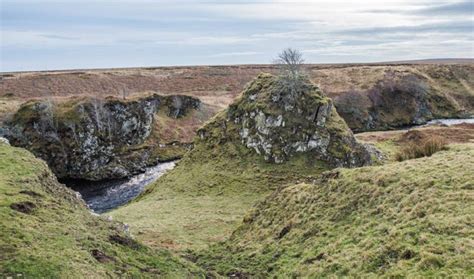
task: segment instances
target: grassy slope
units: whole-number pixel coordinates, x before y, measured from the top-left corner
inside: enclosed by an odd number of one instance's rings
[[[313,184],[299,184],[276,191],[255,207],[246,216],[242,224],[228,241],[212,247],[198,257],[198,263],[223,274],[250,274],[262,276],[353,276],[371,275],[398,276],[453,276],[472,277],[474,273],[473,217],[474,213],[474,144],[452,145],[449,150],[437,153],[430,157],[379,166],[353,169],[340,169],[331,172],[339,175],[327,175]]]
[[[248,149],[244,147],[230,143],[210,150],[203,144],[199,144],[181,160],[176,168],[162,177],[159,181],[146,190],[139,199],[109,213],[116,218],[130,224],[133,232],[139,239],[152,246],[163,246],[180,250],[188,248],[205,248],[208,244],[225,239],[234,230],[244,214],[254,203],[281,185],[300,180],[311,180],[323,170],[323,165],[319,168],[308,162],[303,157],[296,157],[284,164],[279,165],[268,163]]]
[[[126,236],[120,223],[107,221],[90,213],[71,191],[58,183],[43,161],[37,159],[30,153],[24,150],[0,144],[0,250],[0,276],[21,274],[28,277],[66,278],[77,277],[116,277],[120,276],[153,277],[160,275],[186,276],[192,273],[199,274],[198,269],[162,250],[153,251]],[[30,214],[11,209],[12,204],[30,202],[36,206]],[[106,255],[100,262],[91,255],[95,249]],[[110,239],[111,235],[126,241],[126,245],[118,244]]]

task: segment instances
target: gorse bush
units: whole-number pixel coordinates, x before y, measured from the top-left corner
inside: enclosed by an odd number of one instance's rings
[[[402,161],[406,160],[430,156],[435,153],[439,151],[446,150],[447,148],[447,144],[446,140],[440,137],[436,136],[432,136],[421,140],[407,143],[401,150],[400,152],[396,154],[396,158],[398,161]]]

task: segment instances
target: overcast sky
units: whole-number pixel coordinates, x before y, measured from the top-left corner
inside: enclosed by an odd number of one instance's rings
[[[302,50],[308,63],[343,62],[370,62],[435,58],[474,58],[474,0],[462,1],[413,0],[317,1],[276,1],[272,0],[242,1],[216,0],[212,1],[188,0],[161,1],[141,0],[82,0],[55,1],[41,0],[1,0],[1,71],[148,66],[270,63],[281,48],[292,47]]]

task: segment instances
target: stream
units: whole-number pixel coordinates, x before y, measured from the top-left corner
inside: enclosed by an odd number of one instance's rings
[[[466,119],[438,119],[432,120],[427,122],[427,124],[421,126],[434,125],[443,124],[448,126],[465,123],[472,124],[474,124],[474,118],[468,118]]]
[[[101,181],[95,182],[83,180],[78,180],[64,181],[64,183],[75,191],[79,192],[86,203],[95,213],[103,213],[120,206],[126,203],[141,193],[147,185],[151,184],[168,171],[175,167],[175,162],[167,162],[165,163],[161,163],[155,166],[147,168],[145,172],[131,177],[127,179],[111,180]]]

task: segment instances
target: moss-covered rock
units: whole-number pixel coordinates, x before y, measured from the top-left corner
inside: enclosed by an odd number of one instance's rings
[[[296,93],[289,93],[282,84],[278,78],[269,74],[261,74],[251,82],[240,98],[225,111],[219,115],[198,131],[200,140],[208,144],[221,144],[226,141],[237,141],[261,155],[268,161],[281,163],[298,153],[305,153],[316,160],[323,161],[334,167],[339,166],[345,166],[349,167],[366,165],[371,163],[370,155],[364,146],[358,143],[343,119],[338,114],[331,100],[322,93],[320,89],[306,80],[301,80],[301,85]]]
[[[170,151],[157,143],[144,144],[153,132],[155,115],[159,111],[164,111],[167,117],[179,118],[200,107],[200,101],[194,97],[176,95],[172,96],[153,95],[142,99],[124,100],[111,98],[103,99],[85,98],[68,100],[64,102],[56,103],[49,101],[30,101],[21,106],[7,125],[6,136],[13,145],[27,148],[42,159],[46,160],[56,175],[60,178],[77,178],[95,180],[125,177],[143,170],[147,166],[162,159],[159,151],[163,150]],[[164,159],[172,159],[177,156],[170,156],[166,155]],[[172,145],[173,150],[177,149]]]

